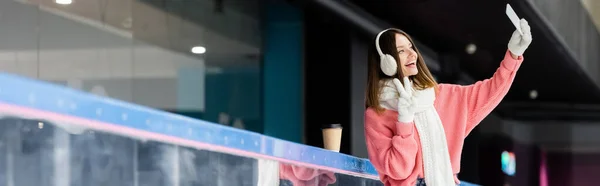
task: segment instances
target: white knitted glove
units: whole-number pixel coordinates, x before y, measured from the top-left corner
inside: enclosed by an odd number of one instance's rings
[[[413,121],[414,119],[415,112],[416,108],[416,100],[414,96],[413,98],[413,93],[412,82],[407,78],[409,77],[405,77],[403,79],[404,81],[404,85],[402,85],[399,79],[395,78],[393,79],[393,83],[394,83],[400,95],[398,99],[398,121],[404,123],[408,123]]]
[[[532,42],[532,38],[531,31],[530,27],[525,19],[521,19],[520,22],[520,26],[523,33],[523,35],[521,35],[516,29],[513,33],[511,39],[510,39],[508,44],[508,48],[511,53],[516,56],[521,56]]]

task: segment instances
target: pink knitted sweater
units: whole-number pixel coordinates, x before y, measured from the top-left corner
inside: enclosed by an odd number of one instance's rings
[[[501,101],[508,92],[523,59],[522,55],[518,59],[514,60],[508,50],[501,64],[491,79],[482,80],[467,86],[447,84],[440,84],[434,105],[439,115],[444,127],[450,155],[453,173],[455,174],[455,183],[459,183],[456,175],[460,170],[460,159],[465,138],[475,126],[487,116]],[[370,160],[377,170],[383,183],[387,186],[414,186],[417,179],[424,177],[419,135],[413,123],[401,123],[397,121],[398,112],[391,110],[386,110],[380,114],[376,113],[374,109],[368,108],[365,113],[365,127],[366,143]]]

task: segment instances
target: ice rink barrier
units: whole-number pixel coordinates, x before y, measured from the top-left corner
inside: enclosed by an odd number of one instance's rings
[[[167,185],[172,186],[197,185],[382,185],[378,180],[377,172],[368,160],[359,158],[238,129],[170,113],[109,98],[93,95],[85,92],[10,74],[0,73],[0,109],[2,128],[0,147],[0,185],[15,186],[29,186],[52,185],[56,186],[93,185]]]

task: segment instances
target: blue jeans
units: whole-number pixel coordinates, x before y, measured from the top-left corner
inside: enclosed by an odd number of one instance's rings
[[[425,181],[423,178],[418,178],[415,186],[426,186]]]
[[[422,178],[418,178],[416,183],[415,186],[426,186],[425,180]],[[456,186],[476,186],[476,185],[465,182],[460,181],[462,182]]]

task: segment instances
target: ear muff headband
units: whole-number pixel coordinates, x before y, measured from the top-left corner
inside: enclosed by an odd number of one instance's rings
[[[401,30],[393,28],[389,28],[380,32],[376,37],[376,44],[375,42],[376,49],[380,56],[380,67],[384,74],[391,76],[395,75],[397,72],[397,63],[392,55],[386,54],[383,53],[379,45],[379,39],[382,34],[390,30],[394,30],[397,31],[402,32]]]

